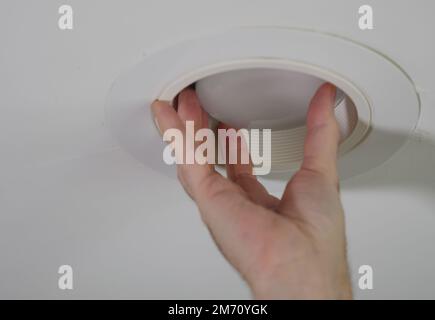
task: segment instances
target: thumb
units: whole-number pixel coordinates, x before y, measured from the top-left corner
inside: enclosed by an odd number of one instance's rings
[[[336,166],[338,146],[340,137],[339,130],[334,111],[335,104],[336,88],[332,84],[326,83],[320,87],[311,101],[308,112],[306,121],[307,131],[304,148],[304,157],[301,169],[306,169],[319,173],[335,182],[338,180]]]

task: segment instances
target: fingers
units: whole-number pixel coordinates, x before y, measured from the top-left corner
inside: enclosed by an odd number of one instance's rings
[[[337,181],[337,173],[336,169],[337,153],[339,141],[339,130],[334,111],[336,88],[331,84],[327,83],[320,87],[311,101],[308,112],[306,121],[307,131],[304,148],[304,157],[301,169],[304,169],[316,172],[333,181]]]
[[[156,126],[160,132],[162,136],[166,130],[174,128],[179,130],[184,131],[184,127],[176,111],[168,102],[160,101],[155,101],[151,106],[154,117],[154,119]]]
[[[155,117],[156,124],[162,134],[162,136],[167,129],[178,129],[182,132],[184,140],[188,140],[186,138],[185,121],[194,121],[195,127],[194,134],[203,124],[207,125],[202,109],[194,93],[186,90],[181,93],[178,99],[178,113],[168,102],[156,101],[152,104],[152,110]],[[209,165],[202,165],[198,164],[193,161],[193,164],[183,164],[177,165],[177,171],[179,179],[188,194],[195,199],[197,186],[200,185],[201,181],[214,172],[213,168]],[[183,163],[186,163],[186,156],[189,152],[194,152],[194,145],[191,145],[191,150],[184,149]],[[188,137],[193,143],[194,137]]]
[[[276,198],[269,194],[265,187],[259,182],[253,172],[252,162],[246,163],[241,163],[242,153],[249,154],[248,147],[245,140],[241,139],[240,143],[237,143],[237,159],[239,159],[236,164],[230,164],[229,157],[229,140],[227,137],[226,149],[227,163],[226,167],[227,177],[242,188],[247,194],[250,200],[257,204],[270,209],[275,209],[279,203],[279,199]],[[228,129],[230,128],[221,122],[218,127],[220,129]]]
[[[179,94],[178,101],[178,114],[180,118],[183,122],[190,121],[194,121],[195,132],[200,129],[208,127],[207,119],[207,115],[202,108],[198,99],[193,89],[185,89]]]
[[[246,226],[247,231],[243,233],[245,237],[250,231],[247,225],[256,223],[256,205],[250,201],[248,196],[240,187],[218,174],[207,165],[200,165],[196,163],[189,165],[185,164],[177,166],[178,176],[184,188],[195,201],[199,208],[202,217],[219,246],[227,256],[239,256],[233,252],[234,243],[238,243],[242,240],[240,236],[240,226]],[[185,133],[184,124],[188,121],[196,121],[195,130],[207,126],[207,118],[193,90],[185,90],[178,96],[178,112],[167,103],[157,101],[151,106],[162,134],[166,129],[175,128],[182,130],[184,137]],[[236,168],[233,177],[243,172],[251,172],[250,165]],[[255,225],[262,226],[261,222]],[[250,188],[243,184],[246,188]]]
[[[193,134],[196,134],[199,129],[208,128],[208,115],[202,108],[194,90],[192,89],[185,89],[178,95],[178,114],[181,120],[185,125],[187,121],[192,121],[194,126]],[[209,164],[198,164],[195,159],[190,159],[190,162],[183,162],[187,164],[180,165],[177,167],[178,177],[183,186],[188,193],[194,200],[198,198],[198,194],[197,190],[203,180],[213,173],[215,173],[213,165]],[[190,151],[190,155],[194,155],[196,142],[194,137],[189,137],[185,135],[186,143],[186,153]]]
[[[227,170],[227,172],[232,171],[230,179],[235,183],[241,187],[247,194],[250,200],[255,203],[269,209],[275,209],[279,204],[279,199],[269,194],[266,188],[257,180],[255,176],[249,173],[237,172],[237,168],[228,168],[235,165],[227,165]]]
[[[255,241],[265,243],[260,238],[263,231],[276,220],[270,219],[270,211],[252,202],[247,194],[255,198],[267,197],[267,193],[261,189],[262,187],[251,174],[251,166],[235,166],[230,169],[230,176],[239,182],[240,186],[225,178],[216,172],[208,165],[199,165],[195,161],[195,165],[177,165],[179,179],[183,186],[196,203],[201,213],[201,217],[209,229],[218,246],[230,262],[243,273],[245,269],[245,261],[250,261],[251,257],[257,255],[248,248],[257,248],[251,244]],[[179,128],[185,136],[187,130],[183,129],[184,123],[191,120],[199,123],[195,128],[207,127],[207,118],[196,97],[191,91],[183,91],[178,98],[178,113],[168,103],[160,102],[155,102],[152,107],[155,116],[162,133],[166,130],[172,128]],[[247,173],[246,177],[242,178],[238,181],[238,177]]]
[[[239,175],[247,175],[251,176],[255,178],[252,174],[253,170],[252,163],[249,157],[249,152],[246,140],[241,137],[235,141],[230,141],[235,137],[226,136],[225,146],[226,148],[226,167],[227,175],[229,179],[234,181]],[[231,165],[229,157],[230,149],[230,144],[232,143],[236,145],[237,160],[236,163],[232,164]],[[219,123],[218,130],[221,129],[227,130],[229,129],[238,130],[234,128],[231,128],[223,123]],[[246,156],[243,158],[249,158],[248,163],[242,163],[242,153]]]
[[[229,178],[239,184],[242,189],[237,186],[214,171],[212,167],[207,164],[203,165],[197,164],[195,160],[193,164],[183,164],[177,165],[178,175],[180,181],[190,196],[195,200],[206,220],[212,221],[212,225],[221,224],[221,218],[224,224],[236,220],[240,218],[235,209],[240,203],[248,202],[249,198],[248,193],[252,199],[263,202],[269,206],[270,204],[269,196],[265,190],[252,175],[252,168],[251,164],[237,164],[229,167]],[[202,108],[194,91],[190,89],[182,91],[178,97],[178,113],[169,103],[157,101],[151,106],[156,119],[158,126],[163,134],[167,129],[176,128],[182,131],[185,139],[186,137],[185,123],[188,121],[195,121],[195,132],[199,129],[207,126],[207,120],[208,116]],[[239,148],[241,144],[236,144]],[[246,189],[246,193],[242,191]]]

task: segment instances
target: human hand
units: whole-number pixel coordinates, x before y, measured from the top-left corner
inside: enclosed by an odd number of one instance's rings
[[[339,135],[339,131],[333,110],[336,88],[330,84],[324,84],[317,92],[311,102],[307,116],[307,133],[305,141],[303,162],[300,169],[288,183],[281,199],[271,196],[252,173],[252,166],[239,164],[226,166],[228,179],[215,171],[213,165],[185,164],[177,166],[178,177],[185,190],[196,203],[202,218],[218,247],[226,258],[238,271],[247,282],[255,298],[266,299],[280,298],[287,299],[351,299],[352,295],[346,253],[344,214],[340,199],[336,163]],[[171,127],[185,132],[185,121],[194,121],[196,130],[208,127],[208,115],[201,107],[193,89],[186,89],[178,97],[178,112],[166,102],[157,101],[151,106],[159,128],[163,132]]]

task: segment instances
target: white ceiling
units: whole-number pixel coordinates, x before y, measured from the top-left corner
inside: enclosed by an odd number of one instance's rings
[[[418,87],[422,102],[422,115],[416,132],[406,145],[390,160],[380,167],[343,183],[342,190],[347,220],[350,262],[355,280],[359,264],[371,264],[374,269],[374,291],[362,291],[355,287],[357,298],[435,298],[435,169],[435,83],[432,78],[435,71],[435,43],[433,39],[435,2],[428,0],[394,0],[372,1],[343,0],[317,1],[204,0],[71,1],[75,16],[75,31],[61,31],[57,28],[58,8],[64,1],[4,0],[0,5],[0,298],[248,298],[249,293],[239,277],[217,251],[191,202],[175,181],[152,172],[120,149],[110,136],[104,119],[104,102],[112,82],[119,74],[145,57],[151,51],[192,36],[235,26],[266,25],[307,27],[339,34],[372,46],[394,60],[406,70]],[[358,6],[370,3],[374,8],[375,26],[374,31],[360,31],[357,24]],[[64,263],[74,268],[74,291],[60,291],[57,287],[57,268]],[[356,61],[355,68],[365,68]]]

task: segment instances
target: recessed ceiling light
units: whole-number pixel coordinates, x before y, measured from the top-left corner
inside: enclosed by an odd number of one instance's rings
[[[342,137],[338,167],[341,179],[361,173],[384,162],[402,145],[416,125],[419,115],[419,99],[412,81],[398,65],[370,48],[336,36],[302,30],[278,28],[241,28],[215,35],[181,43],[155,53],[116,80],[109,94],[107,102],[107,115],[111,130],[125,149],[148,166],[165,174],[173,175],[173,170],[162,161],[162,152],[164,145],[155,128],[149,106],[156,99],[172,101],[182,89],[194,83],[203,106],[214,118],[236,127],[272,129],[272,177],[288,177],[298,166],[302,157],[302,149],[305,132],[305,116],[309,101],[320,84],[326,81],[334,84],[340,89],[335,109]]]
[[[211,75],[196,82],[196,91],[203,107],[217,122],[222,122],[235,128],[250,128],[272,129],[271,162],[271,172],[281,172],[296,169],[302,159],[307,109],[314,94],[325,81],[317,77],[285,68],[271,63],[271,67],[243,69],[228,71]],[[351,135],[358,122],[358,114],[355,106],[352,102],[342,91],[338,89],[335,105],[335,111],[340,129],[342,142]],[[359,137],[353,137],[353,146],[362,139],[365,132],[359,129]],[[250,147],[262,150],[261,146],[255,144]],[[256,61],[264,66],[265,62]],[[239,67],[244,66],[246,62],[240,64]],[[256,64],[251,60],[251,65]]]

